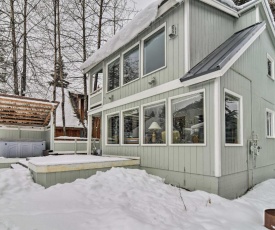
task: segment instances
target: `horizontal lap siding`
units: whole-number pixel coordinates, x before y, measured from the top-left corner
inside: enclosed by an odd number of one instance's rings
[[[107,114],[123,110],[128,109],[148,103],[164,99],[168,102],[168,98],[174,96],[192,91],[196,91],[200,89],[205,89],[206,125],[206,146],[190,146],[186,147],[182,146],[159,146],[129,146],[125,145],[121,146],[105,146],[105,140],[103,140],[103,153],[106,154],[122,155],[127,156],[137,156],[141,157],[141,166],[146,167],[173,171],[212,176],[214,175],[214,132],[214,123],[213,116],[214,118],[213,99],[213,81],[210,82],[196,85],[191,88],[182,88],[157,95],[153,97],[141,100],[103,112],[103,118]],[[103,137],[106,136],[105,132],[106,120],[103,124]],[[166,122],[170,122],[166,114]],[[170,109],[166,107],[167,112]]]

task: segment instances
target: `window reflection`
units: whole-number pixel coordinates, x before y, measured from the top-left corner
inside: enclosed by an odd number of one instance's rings
[[[124,57],[123,64],[123,84],[129,83],[130,82],[138,78],[139,78],[139,46],[137,46],[131,50],[125,54],[124,53],[123,59]]]
[[[153,35],[144,41],[144,54],[143,73],[144,75],[154,71],[164,66],[165,66],[165,29],[163,28],[157,32]]]
[[[187,144],[200,143],[204,143],[204,106],[203,93],[198,93],[200,94],[195,94],[188,96],[183,97],[172,100],[172,114],[173,118],[172,125],[171,142],[174,144]]]
[[[119,75],[120,69],[119,60],[120,60],[119,58],[117,59],[113,62],[108,65],[108,91],[112,90],[118,87],[119,87]]]
[[[153,105],[144,107],[144,118],[143,116],[144,122],[144,138],[143,142],[146,144],[162,144],[166,143],[166,123],[165,106],[165,102]]]
[[[139,113],[138,109],[134,109],[124,112],[123,112],[124,138],[124,144],[139,144]]]
[[[240,142],[239,138],[240,126],[240,100],[239,98],[234,96],[227,93],[225,93],[225,133],[226,143],[235,144],[239,144]]]
[[[108,137],[107,144],[119,144],[119,115],[110,115],[112,116],[108,116],[107,121],[107,129]]]

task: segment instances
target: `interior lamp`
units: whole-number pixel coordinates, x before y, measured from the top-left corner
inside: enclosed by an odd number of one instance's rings
[[[152,123],[148,129],[148,130],[152,130],[153,131],[152,136],[152,143],[155,143],[156,141],[156,132],[155,134],[156,131],[161,129],[161,128],[157,122],[152,122]]]

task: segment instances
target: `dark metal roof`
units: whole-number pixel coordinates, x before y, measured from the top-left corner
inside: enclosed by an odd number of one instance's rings
[[[185,81],[213,72],[220,70],[231,60],[234,56],[251,38],[256,33],[265,25],[265,22],[261,22],[253,25],[233,34],[231,37],[222,44],[194,67],[184,76],[180,80],[181,82]]]

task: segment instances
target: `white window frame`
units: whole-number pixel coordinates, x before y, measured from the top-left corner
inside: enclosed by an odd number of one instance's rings
[[[206,130],[207,124],[207,119],[205,98],[206,94],[205,93],[205,89],[201,89],[201,90],[194,91],[171,97],[169,97],[168,102],[168,117],[169,121],[168,128],[169,135],[168,136],[169,142],[169,146],[178,146],[185,147],[206,146],[207,144],[207,138],[206,134],[207,134]],[[190,144],[180,143],[182,144],[176,143],[177,144],[172,143],[172,122],[172,100],[183,97],[189,96],[195,94],[200,94],[198,93],[203,93],[203,97],[204,109],[203,108],[204,116],[204,143],[198,143]]]
[[[108,117],[115,115],[118,115],[119,117],[119,122],[121,122],[121,117],[119,112],[115,112],[111,113],[105,114],[105,146],[120,146],[121,144],[121,140],[119,140],[119,144],[108,144]],[[121,125],[121,124],[119,124],[119,133],[118,135],[120,139]]]
[[[140,44],[141,55],[140,62],[141,60],[140,67],[140,71],[142,78],[150,75],[167,67],[167,35],[166,22],[165,22],[150,33],[148,35],[141,39],[141,46]],[[157,32],[162,29],[163,27],[164,29],[164,34],[165,40],[164,44],[165,60],[164,66],[160,67],[160,68],[153,71],[149,73],[145,74],[143,73],[144,51],[144,43],[146,39],[153,35]]]
[[[225,88],[224,90],[223,105],[223,119],[222,119],[224,124],[223,126],[224,128],[223,133],[225,146],[228,147],[236,147],[243,146],[243,97],[240,95],[232,91]],[[226,130],[225,117],[225,95],[226,93],[231,95],[240,99],[240,112],[239,116],[240,121],[239,140],[240,143],[236,144],[228,143],[226,143],[226,135],[225,128]]]
[[[141,142],[141,119],[140,108],[138,105],[137,107],[133,107],[129,109],[122,110],[121,113],[121,122],[120,120],[121,124],[120,137],[121,142],[121,146],[140,146]],[[123,113],[127,111],[135,110],[136,108],[139,112],[139,144],[124,144],[124,120]]]
[[[142,145],[140,146],[166,146],[168,145],[167,124],[167,104],[166,99],[161,99],[163,100],[160,100],[145,104],[141,105],[140,118],[140,130],[141,134],[140,136],[141,140],[140,144]],[[166,131],[165,135],[166,139],[166,143],[160,144],[145,144],[144,141],[144,118],[143,120],[144,114],[144,107],[147,107],[152,105],[156,105],[164,102],[165,106],[165,131]]]
[[[271,56],[271,55],[267,53],[267,62],[268,60],[271,61],[271,77],[267,72],[267,76],[274,81],[274,60]]]
[[[114,91],[120,88],[121,87],[120,80],[119,81],[119,85],[118,87],[113,89],[109,91],[108,90],[108,66],[113,62],[118,59],[119,59],[119,72],[120,70],[119,76],[121,79],[121,56],[119,55],[117,56],[107,63],[105,68],[106,70],[106,85],[105,83],[106,89],[106,93],[109,93]]]
[[[265,116],[265,128],[266,126],[265,130],[266,138],[274,139],[275,137],[275,135],[274,130],[275,132],[274,125],[274,121],[275,113],[274,111],[267,108],[266,107]],[[267,112],[271,113],[272,117],[271,115],[271,123],[272,121],[271,127],[271,131],[272,135],[270,136],[267,135]]]
[[[103,75],[104,77],[103,68],[104,70],[103,66],[101,66],[97,68],[92,72],[87,73],[89,74],[89,95],[92,96],[97,95],[100,91],[101,90],[103,89],[104,83],[104,79]],[[91,86],[90,81],[91,83],[91,80],[96,73],[100,71],[101,69],[102,71],[102,87],[98,89],[98,92],[92,91],[94,90],[90,88]]]
[[[132,83],[140,79],[141,73],[141,48],[140,41],[136,43],[130,47],[125,51],[122,53],[121,58],[121,85],[122,87]],[[139,46],[139,77],[136,79],[129,82],[125,84],[123,83],[124,79],[124,55],[131,50],[137,46]]]

